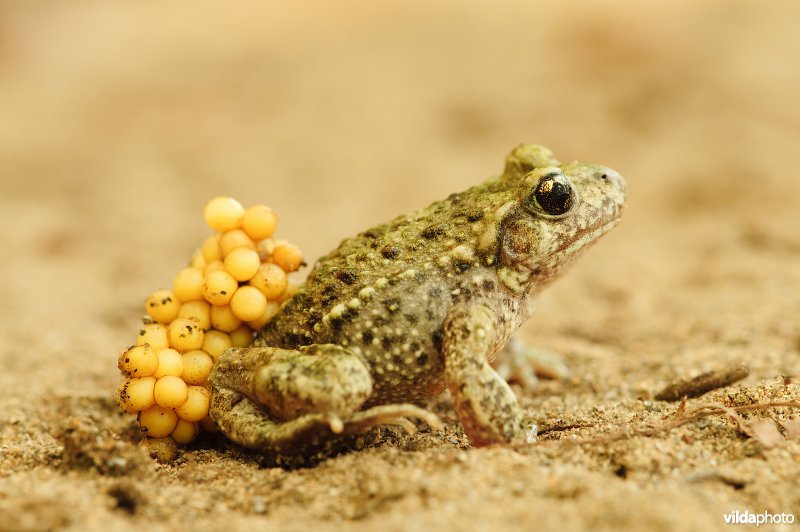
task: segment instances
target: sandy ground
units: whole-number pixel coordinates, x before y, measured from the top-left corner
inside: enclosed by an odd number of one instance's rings
[[[713,415],[645,436],[634,430],[674,419],[677,404],[653,400],[654,393],[674,380],[742,361],[752,369],[745,381],[688,401],[687,410],[707,403],[740,406],[761,402],[800,400],[800,183],[793,165],[800,143],[799,3],[788,1],[497,3],[495,7],[461,2],[337,2],[288,11],[275,3],[156,2],[34,2],[2,0],[0,6],[0,220],[2,328],[0,387],[0,529],[161,530],[188,526],[212,530],[275,527],[282,529],[497,529],[724,529],[723,515],[734,510],[800,514],[800,444],[785,427],[775,441],[750,437],[728,416]],[[562,158],[601,162],[617,168],[629,181],[629,201],[623,222],[544,295],[537,314],[519,333],[524,339],[563,353],[575,377],[515,391],[543,432],[540,443],[522,448],[470,449],[446,396],[431,405],[448,422],[445,430],[407,437],[391,427],[371,434],[358,449],[311,468],[292,471],[268,467],[261,458],[214,439],[201,440],[171,465],[157,465],[137,451],[135,421],[115,408],[116,355],[134,337],[144,295],[166,284],[206,234],[200,213],[206,200],[219,193],[273,206],[281,216],[280,235],[300,244],[312,260],[353,233],[499,173],[505,152],[522,141],[547,144]],[[742,413],[747,428],[761,417],[787,424],[795,408]],[[620,432],[629,434],[614,441],[571,442]]]

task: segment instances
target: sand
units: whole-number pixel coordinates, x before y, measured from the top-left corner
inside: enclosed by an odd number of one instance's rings
[[[711,415],[658,431],[679,417],[680,402],[655,401],[652,397],[671,382],[741,362],[751,369],[746,379],[687,401],[684,412],[709,404],[733,407],[800,400],[800,183],[794,166],[800,133],[799,4],[788,1],[630,2],[430,3],[317,2],[293,8],[267,3],[22,2],[0,1],[0,181],[2,341],[0,355],[0,528],[4,530],[325,529],[430,529],[701,530],[726,528],[723,515],[735,510],[800,515],[800,442],[793,434],[790,407]],[[156,464],[138,450],[135,419],[119,412],[114,402],[117,353],[134,339],[145,294],[168,283],[206,233],[200,212],[207,199],[222,194],[272,206],[280,215],[279,234],[301,246],[312,261],[349,235],[499,173],[505,152],[522,141],[547,144],[563,159],[602,162],[626,175],[630,197],[622,222],[542,296],[538,313],[517,333],[525,340],[562,353],[573,376],[515,390],[528,415],[540,426],[540,442],[526,446],[471,449],[445,395],[428,405],[445,419],[446,429],[409,436],[395,426],[374,431],[349,451],[311,468],[283,470],[216,437],[199,440],[170,465]]]

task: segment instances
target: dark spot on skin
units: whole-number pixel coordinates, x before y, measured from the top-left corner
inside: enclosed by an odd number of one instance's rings
[[[125,363],[129,363],[130,361],[130,359],[126,357],[125,359]]]
[[[416,361],[418,365],[423,366],[427,363],[428,359],[428,357],[426,353],[424,353],[417,357]]]
[[[367,238],[376,238],[379,236],[378,233],[371,229],[362,233],[362,237],[363,236]]]
[[[144,336],[146,333],[146,331],[142,329],[140,329],[139,332],[139,336]]]
[[[329,284],[325,286],[324,286],[321,292],[322,294],[327,296],[328,295],[334,294],[336,292],[336,288],[333,284]]]
[[[357,275],[355,270],[350,268],[341,270],[336,273],[336,278],[340,281],[347,285],[351,285],[355,283],[357,279]]]
[[[381,251],[382,256],[387,259],[395,259],[399,256],[401,252],[400,248],[390,244],[385,246]]]
[[[373,249],[377,248],[379,244],[379,242],[378,240],[374,240],[370,243],[370,247]]]
[[[285,340],[284,343],[288,348],[292,349],[303,346],[312,344],[312,339],[309,334],[304,332],[300,333],[294,331],[290,331],[284,336]]]
[[[240,395],[237,394],[231,401],[231,402],[230,406],[233,407],[237,405],[239,403],[244,399],[244,396]]]
[[[381,344],[384,349],[389,349],[391,346],[396,340],[396,339],[392,337],[387,335],[388,336],[384,336],[381,340]]]
[[[624,479],[627,478],[628,474],[628,470],[626,466],[624,465],[620,465],[614,472],[614,474],[620,478]]]
[[[437,351],[441,351],[443,335],[443,332],[441,328],[439,328],[432,333],[432,340],[433,344],[437,350]]]
[[[492,291],[496,288],[495,282],[489,279],[485,279],[483,282],[483,289],[486,291]]]
[[[419,342],[413,341],[409,346],[409,347],[412,352],[416,351],[420,349],[420,345]]]
[[[459,273],[463,273],[470,269],[472,263],[468,261],[460,260],[453,260],[453,266]]]
[[[416,324],[418,321],[418,316],[414,314],[410,313],[405,313],[407,314],[404,314],[405,319],[407,320],[409,324]]]
[[[397,366],[403,366],[403,361],[401,357],[397,355],[394,355],[392,358],[392,362]]]
[[[445,234],[445,226],[442,224],[435,224],[425,228],[422,232],[421,236],[426,239],[435,239],[440,237]]]
[[[227,291],[224,291],[224,290],[220,292],[220,294],[225,295],[227,294]]]
[[[330,321],[330,326],[332,330],[337,332],[341,331],[343,325],[345,320],[341,317],[335,317],[337,318],[332,318]]]
[[[167,296],[161,300],[161,304],[164,305],[172,301],[171,297]]]
[[[477,212],[473,212],[468,214],[466,219],[470,222],[476,222],[480,220],[484,217],[484,213],[479,211]]]
[[[422,284],[423,283],[427,280],[427,276],[425,273],[421,272],[417,272],[415,276],[415,280],[418,284]]]
[[[440,298],[443,292],[441,288],[439,287],[434,287],[430,289],[429,294],[430,298],[432,299],[436,299]]]
[[[364,345],[368,345],[372,343],[374,336],[373,332],[369,330],[365,330],[362,334],[362,341]]]
[[[380,326],[388,325],[390,322],[389,316],[381,315],[375,317],[374,320],[375,325]]]
[[[400,300],[396,298],[389,298],[382,301],[384,305],[389,312],[393,312],[397,311],[400,307]]]

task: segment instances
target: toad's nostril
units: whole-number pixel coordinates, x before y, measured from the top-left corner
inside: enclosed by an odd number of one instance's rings
[[[608,175],[604,173],[600,176],[602,178],[600,179],[606,180],[608,177]]]

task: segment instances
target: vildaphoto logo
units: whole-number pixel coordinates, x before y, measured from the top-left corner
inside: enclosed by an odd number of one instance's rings
[[[746,510],[742,512],[738,511],[733,511],[727,514],[722,514],[726,524],[753,524],[757,526],[764,524],[793,524],[795,521],[795,516],[790,513],[771,514],[770,512],[754,513]]]

